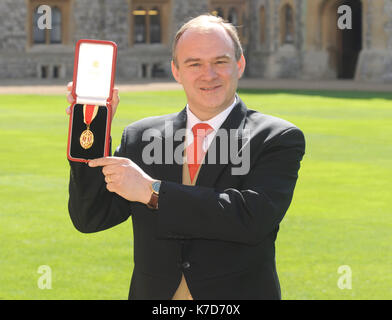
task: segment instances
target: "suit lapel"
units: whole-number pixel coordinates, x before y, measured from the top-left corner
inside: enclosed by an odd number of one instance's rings
[[[182,162],[177,161],[182,159],[182,157],[176,157],[174,153],[175,151],[179,152],[180,150],[182,156],[183,148],[180,146],[184,144],[186,123],[187,118],[186,113],[186,107],[182,111],[177,114],[173,121],[166,121],[164,131],[162,134],[163,140],[163,144],[162,148],[163,152],[163,163],[154,165],[154,172],[157,174],[156,177],[162,180],[170,181],[178,183],[182,183]]]
[[[206,154],[203,165],[201,166],[196,184],[197,185],[209,187],[213,187],[223,170],[227,167],[230,162],[230,147],[241,143],[242,134],[241,133],[245,123],[247,108],[240,98],[237,96],[239,100],[219,130],[221,135],[217,134],[213,140]],[[230,129],[237,129],[235,135],[230,133]],[[225,144],[224,140],[225,133],[228,139]],[[215,157],[210,154],[215,152]],[[240,144],[238,150],[240,150],[241,146]],[[239,140],[234,142],[233,139]],[[221,152],[221,146],[223,147]]]

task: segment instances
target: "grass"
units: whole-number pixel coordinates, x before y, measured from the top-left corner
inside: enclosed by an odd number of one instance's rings
[[[282,223],[277,242],[277,267],[281,283],[283,299],[392,299],[392,218],[390,204],[392,185],[392,93],[304,91],[269,91],[241,90],[240,96],[250,108],[291,121],[304,131],[308,143],[292,205]],[[1,138],[0,161],[0,299],[126,299],[133,267],[132,225],[130,220],[109,230],[87,235],[77,232],[70,221],[67,210],[69,167],[66,157],[66,145],[68,120],[65,114],[66,103],[64,96],[2,95],[0,107],[0,134]],[[144,117],[176,112],[186,104],[185,95],[179,91],[163,92],[147,92],[121,93],[121,102],[112,127],[113,147],[119,144],[122,130],[127,124]],[[37,287],[40,265],[49,265],[52,271],[52,290],[42,290]],[[337,283],[340,276],[337,271],[341,265],[348,265],[352,271],[352,289],[339,290]]]

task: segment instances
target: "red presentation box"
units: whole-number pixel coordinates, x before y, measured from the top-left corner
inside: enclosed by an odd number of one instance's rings
[[[110,138],[112,115],[112,109],[111,102],[115,76],[117,53],[117,46],[114,42],[97,40],[82,39],[77,42],[75,52],[72,95],[75,101],[71,106],[71,112],[69,122],[67,156],[70,161],[87,162],[91,159],[108,156],[110,152]]]

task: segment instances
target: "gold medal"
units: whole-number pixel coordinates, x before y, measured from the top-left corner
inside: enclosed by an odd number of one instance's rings
[[[80,137],[80,144],[84,149],[88,149],[93,145],[94,141],[94,136],[91,130],[90,129],[90,125],[93,120],[95,117],[98,111],[98,106],[92,105],[84,105],[83,108],[84,123],[87,125],[87,129],[83,131]]]
[[[87,126],[87,129],[83,131],[80,137],[80,143],[83,149],[88,149],[93,145],[94,141],[94,136],[92,132],[92,131],[89,130],[89,126]]]

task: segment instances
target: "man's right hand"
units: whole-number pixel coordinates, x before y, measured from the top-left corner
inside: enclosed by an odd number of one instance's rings
[[[120,101],[120,99],[118,93],[118,88],[113,88],[113,92],[111,104],[112,108],[112,120],[114,116],[118,105]],[[72,91],[73,83],[74,82],[69,82],[67,85],[67,92],[68,90],[67,100],[70,104],[74,103],[74,99],[71,92]],[[70,106],[66,108],[66,114],[69,115],[70,115],[71,111],[71,106]]]

